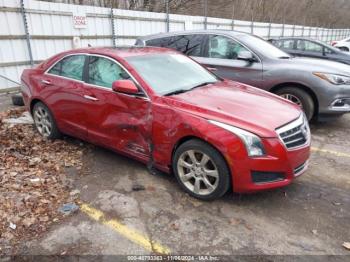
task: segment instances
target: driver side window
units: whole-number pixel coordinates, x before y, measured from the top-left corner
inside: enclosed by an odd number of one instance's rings
[[[234,40],[224,36],[216,35],[211,35],[210,37],[209,35],[208,52],[208,57],[211,58],[232,59],[236,59],[238,58],[238,54],[242,51],[251,52]]]
[[[333,54],[334,52],[330,49],[325,47],[324,50],[326,54]]]
[[[110,88],[112,88],[112,83],[117,80],[130,79],[130,77],[127,72],[116,63],[110,59],[104,58],[105,57],[89,56],[88,73],[88,83],[99,86]]]

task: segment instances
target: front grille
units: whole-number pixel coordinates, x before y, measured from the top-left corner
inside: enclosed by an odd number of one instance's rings
[[[302,132],[302,125],[299,126],[282,133],[280,133],[280,136],[287,148],[292,148],[297,147],[303,145],[308,141]]]
[[[307,120],[305,119],[303,115],[301,115],[298,119],[284,126],[279,128],[276,130],[282,142],[283,142],[287,149],[293,149],[304,145],[308,143],[310,139],[310,132]]]
[[[253,182],[258,184],[260,183],[264,183],[280,181],[285,179],[285,177],[283,173],[277,172],[267,172],[257,171],[253,171],[251,172],[252,180]]]

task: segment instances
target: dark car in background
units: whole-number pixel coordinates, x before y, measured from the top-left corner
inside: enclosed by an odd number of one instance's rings
[[[244,32],[224,30],[195,30],[144,36],[137,39],[136,45],[166,47],[175,49],[191,57],[221,77],[243,83],[269,91],[293,102],[299,105],[304,111],[309,120],[314,117],[323,120],[350,112],[350,66],[336,62],[317,59],[303,58],[295,58],[261,38]]]
[[[294,56],[308,57],[328,60],[335,61],[343,63],[350,65],[350,53],[343,52],[339,49],[327,44],[320,41],[306,38],[292,37],[285,38],[271,39],[268,41],[277,47]]]

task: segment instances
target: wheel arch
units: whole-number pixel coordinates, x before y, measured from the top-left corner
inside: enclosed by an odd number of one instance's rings
[[[179,146],[190,140],[198,140],[207,144],[212,147],[221,155],[225,162],[230,175],[230,186],[229,190],[231,190],[232,192],[233,186],[233,181],[231,169],[228,163],[228,161],[227,159],[220,149],[211,143],[197,136],[193,135],[186,135],[177,140],[173,147],[171,157],[171,164],[169,168],[171,170],[171,174],[173,172],[171,167],[172,165],[173,159],[176,151]]]
[[[33,114],[33,111],[34,105],[38,103],[39,102],[40,102],[46,105],[47,106],[41,99],[35,98],[31,100],[29,110],[30,108],[30,113]]]
[[[52,116],[58,125],[56,116],[55,114],[51,109],[42,99],[38,98],[33,98],[30,103],[30,111],[31,115],[33,115],[33,111],[35,104],[38,104],[36,103],[40,102],[46,106],[49,110]]]
[[[311,97],[314,103],[315,109],[314,115],[316,115],[318,112],[319,108],[319,104],[317,96],[315,92],[310,88],[305,85],[299,83],[291,82],[284,82],[286,83],[281,83],[276,85],[269,90],[270,92],[275,93],[279,90],[286,87],[295,87],[300,89],[308,93]]]

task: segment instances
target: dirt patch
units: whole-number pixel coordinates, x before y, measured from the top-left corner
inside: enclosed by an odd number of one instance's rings
[[[58,210],[64,203],[77,201],[77,194],[70,194],[72,187],[72,180],[68,171],[73,168],[81,170],[81,159],[84,147],[60,140],[53,141],[43,138],[35,131],[33,126],[22,124],[18,125],[5,123],[4,119],[20,117],[25,109],[13,109],[0,113],[0,226],[0,254],[14,254],[22,242],[35,238],[47,230],[50,225],[61,220],[63,216]]]

